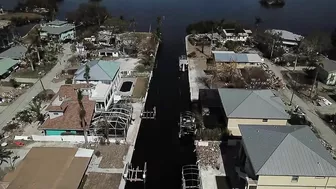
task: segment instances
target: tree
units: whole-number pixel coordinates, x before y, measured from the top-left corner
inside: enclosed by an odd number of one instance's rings
[[[134,30],[132,31],[135,32],[136,28],[136,22],[134,18],[133,17],[130,21],[130,28]]]
[[[110,15],[108,11],[105,7],[100,5],[96,3],[83,3],[79,5],[79,6],[75,11],[67,13],[67,18],[68,20],[76,23],[81,24],[84,26],[100,26],[106,19],[110,17]]]
[[[29,105],[28,111],[29,110],[34,113],[37,119],[37,121],[43,122],[44,120],[44,115],[42,113],[41,99],[38,98],[34,98]]]
[[[321,32],[313,32],[304,38],[301,42],[299,47],[299,51],[303,54],[309,57],[311,60],[316,62],[316,59],[319,55],[320,54],[326,53],[331,47],[331,41],[330,36],[325,33]]]
[[[90,74],[90,68],[86,63],[85,68],[85,72],[83,76],[85,79],[87,84],[89,84]]]
[[[256,33],[258,29],[260,24],[264,22],[263,21],[260,17],[255,17],[255,23],[254,21],[255,27],[255,31]]]
[[[9,81],[12,87],[15,88],[19,87],[20,86],[18,82],[14,79],[16,78],[11,78]]]
[[[82,101],[83,99],[83,92],[80,90],[78,90],[77,93],[77,98],[79,106],[79,115],[81,127],[83,128],[84,137],[85,143],[85,147],[89,146],[88,145],[88,141],[87,134],[88,136],[87,129],[87,124],[85,119],[86,115],[86,112]]]
[[[8,160],[6,160],[11,158],[11,155],[13,152],[3,147],[0,147],[0,165],[4,162],[8,163]]]

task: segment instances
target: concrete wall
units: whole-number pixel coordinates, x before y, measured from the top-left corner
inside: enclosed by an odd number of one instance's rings
[[[336,177],[299,177],[298,181],[296,182],[292,182],[292,176],[259,176],[257,189],[320,189],[335,188],[336,186]]]
[[[287,120],[280,120],[268,119],[267,122],[263,122],[263,119],[243,119],[233,118],[229,118],[228,121],[228,125],[227,123],[228,128],[232,133],[232,135],[237,136],[241,136],[241,134],[238,127],[239,124],[249,124],[254,125],[252,124],[261,125],[284,125],[284,127],[287,123]]]
[[[59,136],[63,133],[66,132],[66,130],[45,130],[45,134],[48,136]],[[73,134],[76,134],[76,131],[68,131],[69,132]]]

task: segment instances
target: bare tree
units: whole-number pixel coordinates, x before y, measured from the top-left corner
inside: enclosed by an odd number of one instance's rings
[[[86,112],[82,101],[83,99],[83,92],[80,90],[78,90],[77,93],[77,98],[79,105],[79,114],[81,126],[83,129],[85,143],[85,147],[88,147],[88,141],[87,134],[88,136],[87,129],[87,123],[85,119],[86,115]]]

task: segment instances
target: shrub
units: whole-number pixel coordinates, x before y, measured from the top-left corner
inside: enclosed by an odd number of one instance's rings
[[[101,152],[99,151],[95,151],[95,155],[98,157],[102,156],[101,155]]]
[[[136,66],[135,70],[138,72],[145,72],[146,69],[144,65],[140,64]]]
[[[7,124],[7,125],[3,127],[3,131],[6,132],[10,132],[14,130],[19,128],[19,124],[17,123],[11,123]]]
[[[72,79],[70,78],[68,78],[65,80],[65,84],[72,84]]]
[[[13,78],[9,80],[10,83],[12,87],[16,88],[19,87],[19,83]]]
[[[196,57],[196,52],[192,52],[187,55],[189,58],[193,58]]]

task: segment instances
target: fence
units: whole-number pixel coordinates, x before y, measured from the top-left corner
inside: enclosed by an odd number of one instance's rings
[[[28,140],[32,141],[49,142],[74,142],[83,143],[85,142],[84,137],[85,136],[75,135],[57,136],[47,136],[37,135],[33,135],[31,136],[15,136],[14,140]],[[96,136],[88,136],[88,142],[99,142],[99,139],[102,137]],[[112,143],[116,143],[117,139],[113,138],[111,138],[108,140]],[[118,140],[118,142],[123,143],[125,143],[125,140]]]

